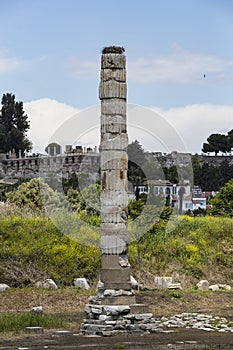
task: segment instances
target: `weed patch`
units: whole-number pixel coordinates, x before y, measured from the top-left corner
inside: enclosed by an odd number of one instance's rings
[[[34,326],[42,327],[47,329],[60,328],[64,326],[63,321],[59,318],[55,316],[44,315],[27,313],[21,313],[19,314],[4,314],[0,315],[0,332],[13,332],[18,333],[23,330],[27,327],[36,327]]]

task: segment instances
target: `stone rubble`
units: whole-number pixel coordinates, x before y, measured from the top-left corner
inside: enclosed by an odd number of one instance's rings
[[[54,281],[52,279],[48,278],[43,281],[40,281],[36,282],[35,286],[38,288],[42,288],[52,290],[57,290],[58,288],[58,287]]]
[[[90,288],[90,286],[87,281],[86,278],[75,278],[74,281],[74,286],[75,286],[82,289],[89,290]]]
[[[82,325],[81,332],[85,335],[95,334],[101,336],[112,336],[117,334],[130,333],[147,333],[160,332],[162,333],[173,332],[178,328],[192,328],[209,332],[212,331],[224,333],[233,333],[233,323],[228,321],[226,318],[222,317],[197,313],[185,313],[179,314],[169,317],[153,317],[153,313],[135,314],[130,313],[130,306],[118,305],[113,306],[99,305],[98,307],[89,305],[89,309],[86,308],[87,316],[92,317],[85,320]]]
[[[36,306],[32,308],[31,311],[32,314],[42,314],[43,312],[43,307],[41,306]]]
[[[0,283],[0,292],[3,292],[9,289],[10,288],[7,284],[3,283]]]
[[[137,289],[138,287],[138,283],[136,279],[131,275],[130,278],[130,282],[132,286],[133,289]]]
[[[196,286],[199,289],[197,290],[202,290],[206,291],[208,290],[217,291],[221,289],[223,290],[230,291],[232,289],[230,285],[226,284],[214,283],[216,284],[210,285],[211,284],[207,281],[209,280],[202,280],[198,282]]]
[[[157,325],[162,328],[164,327],[171,328],[193,328],[201,330],[209,331],[228,332],[233,333],[233,322],[229,322],[226,318],[218,316],[209,315],[196,313],[183,313],[179,314],[169,317],[161,317],[160,319],[156,318]]]

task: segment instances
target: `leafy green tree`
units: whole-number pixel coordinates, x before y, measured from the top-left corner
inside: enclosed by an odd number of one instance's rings
[[[193,169],[194,185],[200,185],[201,177],[201,167],[199,158],[198,154],[196,154],[192,156],[192,165]]]
[[[138,166],[142,166],[145,162],[146,160],[145,153],[142,147],[142,146],[138,140],[134,140],[131,144],[128,145],[128,155],[129,161],[136,163]]]
[[[208,143],[203,143],[202,152],[206,153],[210,153],[215,152],[216,156],[219,151],[219,149]]]
[[[232,136],[231,130],[228,134],[228,135],[221,134],[215,133],[217,134],[211,134],[207,139],[208,143],[204,143],[203,146],[202,151],[205,153],[209,153],[214,152],[216,156],[220,150],[221,152],[225,153],[230,152],[232,147]]]
[[[201,168],[201,172],[200,183],[195,185],[199,185],[202,189],[204,191],[209,191],[213,190],[217,191],[220,187],[219,178],[220,174],[219,173],[219,167],[212,164],[204,163]]]
[[[100,185],[96,184],[92,185],[90,185],[82,190],[80,196],[80,209],[83,210],[87,210],[85,211],[89,214],[92,214],[99,215],[100,211],[100,197],[101,189]]]
[[[233,129],[227,133],[229,134],[227,135],[229,140],[229,144],[232,150],[233,146]]]
[[[204,142],[202,151],[205,153],[210,152],[214,152],[216,156],[220,150],[220,144],[219,146],[221,136],[223,136],[220,134],[211,134],[207,139],[208,143],[205,143]]]
[[[19,101],[19,102],[15,101],[15,95],[10,93],[4,94],[3,95],[1,103],[2,103],[2,107],[0,113],[0,152],[6,153],[14,150],[18,156],[20,149],[23,155],[27,151],[31,150],[32,144],[28,138],[27,138],[26,134],[29,129],[30,125],[28,120],[28,116],[25,113],[23,109],[23,102]]]
[[[73,210],[80,212],[84,211],[89,215],[95,215],[99,217],[100,211],[100,195],[101,189],[100,185],[96,184],[94,184],[86,187],[81,191],[76,190],[70,188],[67,193],[67,198]]]
[[[8,203],[12,203],[19,207],[27,208],[33,210],[39,210],[43,212],[50,212],[68,205],[63,197],[57,192],[52,190],[44,180],[40,178],[35,178],[37,179],[32,179],[28,182],[21,184],[18,189],[7,193],[6,195]]]
[[[145,175],[142,168],[144,163],[146,162],[146,158],[145,153],[141,145],[138,140],[133,141],[129,146],[128,144],[128,178],[130,182],[134,185],[138,185],[142,183],[145,179]]]
[[[213,205],[212,213],[215,214],[222,214],[232,216],[233,214],[233,178],[230,180],[222,187],[220,189],[216,196],[211,200],[211,204]]]
[[[172,182],[173,183],[178,183],[178,177],[177,166],[174,165],[170,167],[169,168],[164,166],[163,169],[164,174],[166,179]]]
[[[164,173],[162,167],[157,162],[153,161],[146,161],[143,165],[143,170],[146,176],[147,180],[155,180],[164,178]]]

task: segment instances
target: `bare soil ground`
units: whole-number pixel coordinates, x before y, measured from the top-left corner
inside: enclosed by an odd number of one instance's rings
[[[138,350],[144,349],[148,350],[157,349],[161,350],[165,349],[186,350],[192,349],[205,350],[216,349],[233,350],[233,333],[221,333],[200,331],[189,329],[181,329],[177,330],[173,333],[157,333],[145,335],[129,335],[106,338],[96,337],[84,337],[79,334],[80,323],[84,317],[84,309],[90,295],[94,295],[94,290],[87,292],[81,292],[74,288],[68,288],[52,291],[28,288],[29,289],[13,289],[0,294],[0,313],[7,313],[29,312],[32,307],[41,305],[45,314],[56,314],[64,320],[67,329],[72,331],[73,335],[60,337],[53,336],[54,330],[45,330],[45,333],[41,335],[28,335],[24,333],[18,334],[0,334],[0,350],[5,349],[18,349],[21,347],[32,349],[84,349],[131,349]],[[156,316],[170,316],[178,313],[187,312],[199,312],[207,314],[223,316],[233,321],[233,292],[203,292],[187,290],[183,291],[166,291],[142,291],[137,294],[137,302],[149,304],[151,312]]]

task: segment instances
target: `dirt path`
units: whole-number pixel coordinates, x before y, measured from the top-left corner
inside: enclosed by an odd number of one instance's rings
[[[158,333],[142,335],[131,335],[117,336],[105,338],[101,337],[86,337],[76,334],[65,336],[55,336],[52,334],[22,337],[9,340],[0,340],[0,349],[8,350],[23,349],[35,350],[39,349],[60,350],[58,349],[69,350],[79,349],[94,350],[120,349],[133,350],[152,350],[156,349],[161,350],[169,349],[176,350],[193,350],[191,349],[206,350],[216,349],[223,350],[233,350],[233,335],[228,333],[223,334],[219,333],[194,330],[181,329],[173,333]]]

